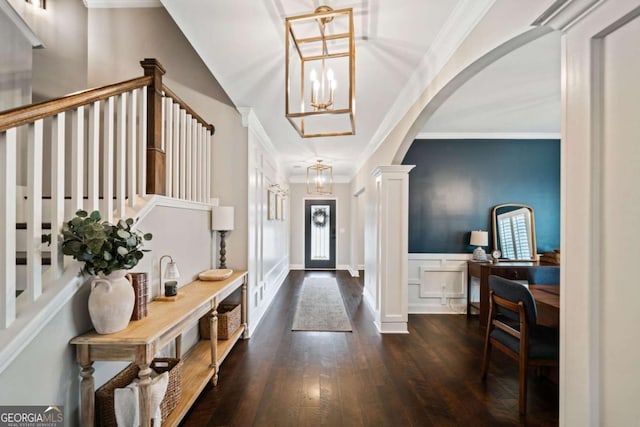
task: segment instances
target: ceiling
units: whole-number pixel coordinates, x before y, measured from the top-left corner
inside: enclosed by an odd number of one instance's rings
[[[398,1],[368,0],[334,0],[321,3],[317,0],[236,0],[230,1],[162,0],[163,4],[237,107],[252,107],[279,154],[279,160],[289,178],[294,182],[305,176],[306,168],[320,158],[334,167],[336,181],[348,182],[368,153],[379,143],[398,117],[397,111],[409,106],[419,93],[414,86],[420,67],[433,64],[439,46],[461,33],[462,22],[472,22],[471,15],[480,13],[479,0],[404,0]],[[327,4],[335,9],[353,7],[356,39],[356,135],[302,139],[285,117],[284,18],[312,12],[319,4]],[[425,132],[559,132],[559,42],[545,36],[545,41],[521,48],[510,62],[509,55],[486,69],[457,92],[434,114],[425,127]],[[536,120],[532,121],[530,108],[534,108]]]

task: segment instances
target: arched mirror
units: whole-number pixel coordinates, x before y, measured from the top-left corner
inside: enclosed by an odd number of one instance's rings
[[[493,248],[500,250],[502,259],[515,260],[531,261],[537,259],[535,225],[533,208],[527,205],[521,204],[502,204],[494,207],[492,211],[493,239]]]

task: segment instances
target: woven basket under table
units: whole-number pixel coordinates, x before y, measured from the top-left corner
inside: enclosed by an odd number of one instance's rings
[[[224,303],[219,305],[217,310],[218,326],[218,333],[217,338],[223,340],[230,339],[232,335],[236,332],[241,325],[241,305]],[[210,327],[209,318],[210,314],[209,314],[200,319],[199,327],[201,338],[206,339],[210,339]]]
[[[131,364],[98,389],[95,394],[96,414],[96,422],[98,426],[105,427],[117,427],[114,406],[114,392],[116,388],[123,388],[127,386],[137,378],[139,369],[137,365]],[[181,397],[182,391],[181,387],[182,379],[182,367],[183,363],[181,359],[173,358],[155,358],[150,367],[159,374],[169,371],[169,378],[166,392],[160,406],[162,418],[163,422],[177,405]]]

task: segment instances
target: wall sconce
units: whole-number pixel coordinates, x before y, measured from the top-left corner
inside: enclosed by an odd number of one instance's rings
[[[34,6],[35,7],[42,9],[46,9],[46,0],[24,0],[28,3]]]
[[[280,184],[273,184],[269,186],[269,190],[274,193],[278,194],[281,198],[287,198],[289,193],[289,190],[281,187]]]
[[[226,269],[226,251],[225,236],[228,231],[232,231],[234,228],[234,207],[213,206],[211,214],[211,229],[220,233],[220,250],[219,269]]]
[[[483,231],[478,230],[471,232],[470,245],[477,246],[473,253],[473,260],[485,261],[487,260],[487,256],[482,246],[488,246],[488,231]]]
[[[178,279],[180,275],[176,264],[170,255],[163,255],[159,261],[159,293],[157,299],[162,300],[173,301],[178,298],[177,285],[177,281],[174,279]],[[167,281],[164,287],[164,293],[163,289],[162,262],[164,258],[170,258],[166,268],[164,277]]]

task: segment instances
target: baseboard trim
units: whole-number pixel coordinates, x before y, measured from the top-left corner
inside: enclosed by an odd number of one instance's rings
[[[349,274],[350,272],[351,277],[360,277],[359,271],[357,270],[355,270],[350,267],[348,269]]]
[[[377,323],[379,322],[374,322],[379,333],[384,334],[409,334],[408,327],[408,322],[385,322]]]

